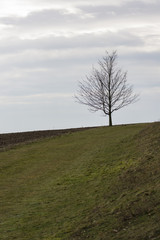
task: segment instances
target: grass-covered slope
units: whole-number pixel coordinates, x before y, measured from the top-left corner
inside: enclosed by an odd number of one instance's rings
[[[139,124],[133,125],[97,128],[65,135],[55,138],[19,146],[4,152],[0,152],[0,240],[83,240],[87,239],[94,240],[145,240],[149,239],[156,240],[160,239],[160,123],[152,124]]]

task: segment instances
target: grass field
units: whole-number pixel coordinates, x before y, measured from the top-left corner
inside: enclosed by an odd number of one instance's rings
[[[107,127],[101,127],[63,135],[57,137],[40,140],[36,142],[17,146],[0,153],[0,240],[83,240],[87,239],[92,240],[160,240],[160,123],[152,123],[150,124],[141,124]]]

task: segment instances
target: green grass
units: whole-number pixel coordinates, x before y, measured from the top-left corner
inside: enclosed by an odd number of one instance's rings
[[[97,128],[75,133],[63,135],[60,137],[42,140],[34,143],[18,146],[4,152],[0,152],[0,240],[83,240],[87,239],[92,240],[160,240],[160,183],[160,123],[153,124],[139,124],[122,126],[106,127]]]

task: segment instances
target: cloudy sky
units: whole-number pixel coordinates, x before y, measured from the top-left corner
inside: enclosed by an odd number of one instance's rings
[[[113,124],[160,121],[160,115],[160,0],[154,0],[57,0],[0,0],[0,110],[1,114],[0,121],[0,132],[12,132],[42,129],[52,129],[104,125],[108,124],[108,120],[101,112],[97,113],[90,113],[85,106],[78,104],[73,97],[77,90],[78,84],[98,61],[107,51],[117,50],[119,65],[123,69],[128,71],[128,82],[134,86],[134,91],[140,94],[140,101],[123,109],[116,112],[113,116]]]

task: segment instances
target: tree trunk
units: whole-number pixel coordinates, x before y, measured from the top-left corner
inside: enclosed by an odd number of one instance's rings
[[[109,126],[112,126],[112,113],[109,113]]]

